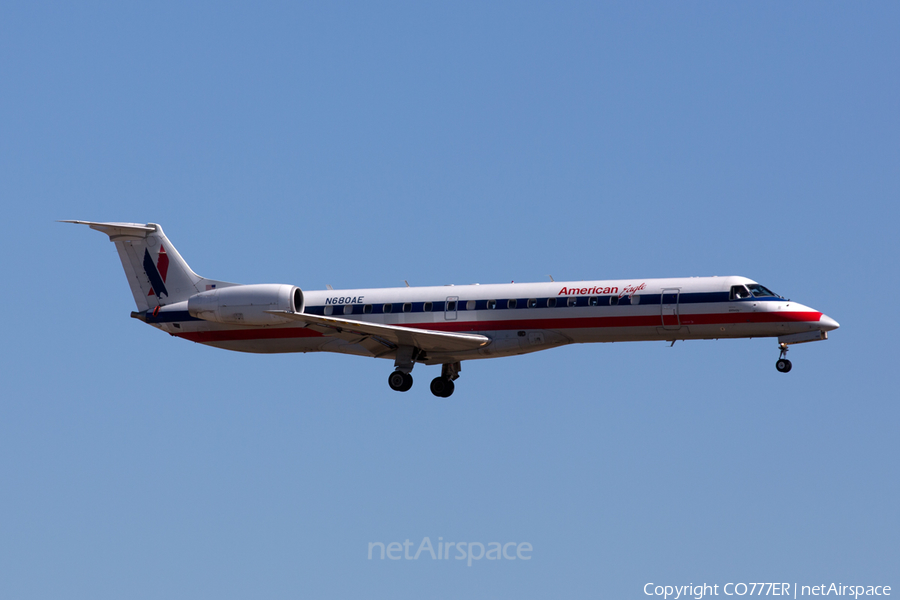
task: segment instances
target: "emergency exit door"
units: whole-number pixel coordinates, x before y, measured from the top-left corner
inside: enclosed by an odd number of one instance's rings
[[[662,325],[664,329],[675,330],[681,327],[679,309],[680,288],[668,288],[661,291],[661,315]]]

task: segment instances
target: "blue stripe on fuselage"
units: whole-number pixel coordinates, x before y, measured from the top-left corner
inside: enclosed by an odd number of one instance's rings
[[[731,300],[729,291],[720,292],[704,292],[679,294],[678,305],[734,302],[767,301],[779,301],[783,299],[774,297],[748,298]],[[610,299],[617,296],[604,295],[596,296],[573,296],[529,298],[538,302],[536,308],[548,308],[547,301],[551,298],[557,298],[556,308],[583,307],[591,306],[589,298],[597,298],[597,302],[594,306],[611,306]],[[373,303],[371,313],[364,313],[364,304],[342,305],[332,305],[334,316],[370,314],[404,314],[402,302],[388,303]],[[516,304],[515,308],[508,308],[509,298],[497,298],[495,310],[516,310],[528,308],[528,298],[514,298]],[[661,294],[640,294],[640,306],[660,305],[662,300]],[[324,315],[325,305],[305,306],[304,312],[315,315]],[[432,312],[439,313],[445,310],[445,301],[432,301]],[[474,311],[487,310],[488,299],[475,300]],[[412,313],[423,313],[425,302],[412,302]],[[632,304],[629,296],[622,296],[617,303],[620,307]],[[458,311],[465,312],[468,300],[461,298],[457,303]],[[674,304],[676,300],[674,294],[665,294],[665,303]],[[569,298],[576,298],[576,304],[568,305]],[[352,307],[352,312],[343,312],[346,306]],[[387,304],[393,309],[387,312],[383,308]]]

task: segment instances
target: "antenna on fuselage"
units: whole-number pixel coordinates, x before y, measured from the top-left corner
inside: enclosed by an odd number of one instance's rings
[[[553,275],[548,275],[549,279],[550,277],[551,282],[555,282],[555,279],[551,276]]]
[[[404,282],[406,285],[406,287],[411,287],[407,280],[404,280]]]
[[[331,284],[326,284],[326,288],[333,291],[334,288],[333,288]]]

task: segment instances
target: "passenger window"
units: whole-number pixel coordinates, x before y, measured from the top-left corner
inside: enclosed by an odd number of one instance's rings
[[[333,314],[333,307],[332,305],[328,305],[324,307],[324,315],[328,316]]]
[[[447,303],[446,310],[449,311],[453,311],[457,310],[457,302],[455,301],[448,301]]]
[[[617,305],[619,301],[619,300],[618,296],[610,296],[609,300],[609,304],[612,305]]]
[[[423,308],[425,312],[431,312],[433,309],[433,303],[431,302],[425,302]]]
[[[556,307],[557,302],[557,298],[548,298],[547,303],[547,307],[550,308]]]
[[[404,303],[403,306],[403,312],[408,313],[412,311],[412,304],[410,303]]]
[[[511,309],[515,309],[517,306],[517,300],[515,299],[509,299],[508,302],[508,308]]]
[[[475,310],[476,306],[476,301],[474,300],[468,300],[466,304],[466,310]]]
[[[599,297],[594,296],[589,298],[589,306],[598,306],[599,304]]]
[[[343,312],[345,315],[349,314],[353,314],[354,306],[348,304],[343,307]]]
[[[383,305],[383,312],[386,313],[391,313],[392,311],[392,304],[388,303],[387,303]]]
[[[363,308],[363,312],[364,314],[368,314],[372,313],[373,307],[371,304],[365,304]]]
[[[635,295],[631,297],[630,301],[632,305],[636,305],[640,304],[640,302],[641,296],[637,295]]]
[[[577,305],[577,297],[568,297],[567,302],[567,306],[569,307],[573,307]]]
[[[537,299],[528,299],[527,303],[527,307],[530,308],[536,308],[537,306]]]
[[[497,301],[492,299],[487,301],[487,308],[490,309],[496,309],[497,303]]]

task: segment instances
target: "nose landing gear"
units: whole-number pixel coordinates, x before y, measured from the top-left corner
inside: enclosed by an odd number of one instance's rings
[[[780,354],[779,358],[776,362],[776,368],[779,372],[786,373],[792,369],[792,365],[791,361],[786,358],[788,350],[788,344],[784,343],[779,343]]]

